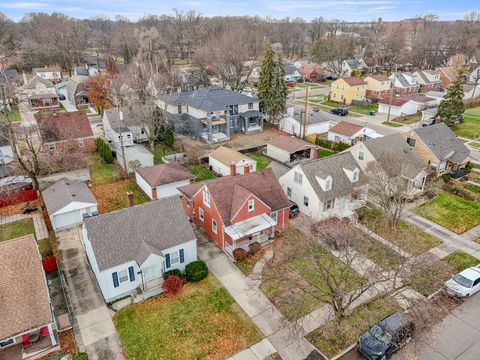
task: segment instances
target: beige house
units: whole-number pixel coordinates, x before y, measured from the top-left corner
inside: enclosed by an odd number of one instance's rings
[[[391,81],[386,75],[378,74],[370,75],[365,78],[366,88],[366,97],[372,99],[379,99],[389,97],[391,90]]]
[[[237,174],[243,174],[256,171],[256,161],[246,155],[235,150],[224,146],[220,146],[211,153],[209,155],[209,168],[214,172],[222,176],[226,176],[230,175],[234,176]]]
[[[355,101],[365,101],[366,97],[366,91],[367,85],[361,78],[357,77],[346,77],[338,79],[331,84],[331,88],[330,99],[332,101],[346,104],[350,104]]]

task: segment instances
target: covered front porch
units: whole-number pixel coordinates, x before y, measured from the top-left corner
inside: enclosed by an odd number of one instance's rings
[[[201,120],[202,126],[202,132],[200,136],[202,140],[208,143],[216,143],[226,141],[230,139],[229,134],[227,127],[226,119],[223,118],[211,119],[211,129],[209,129],[209,120],[207,119]]]
[[[49,324],[41,327],[32,329],[29,331],[15,336],[9,339],[2,340],[1,343],[5,344],[0,350],[0,359],[12,360],[35,359],[43,357],[53,352],[60,350],[57,333],[51,324]]]
[[[251,218],[235,223],[225,228],[225,233],[231,240],[231,244],[225,241],[225,251],[231,256],[233,256],[233,250],[240,248],[248,251],[251,244],[258,242],[263,247],[271,243],[273,239],[274,230],[276,225],[276,221],[266,214],[261,214]]]
[[[264,115],[262,112],[255,110],[250,110],[240,114],[242,132],[247,133],[259,132],[263,131],[263,119]]]
[[[54,96],[49,96],[43,97],[39,96],[37,97],[33,97],[29,98],[29,103],[30,107],[32,110],[48,108],[59,108],[60,106],[59,100],[58,97]]]

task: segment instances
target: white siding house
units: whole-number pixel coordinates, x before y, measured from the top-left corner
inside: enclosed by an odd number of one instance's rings
[[[162,292],[163,275],[166,271],[177,269],[184,271],[187,264],[197,259],[196,239],[191,226],[182,208],[180,199],[175,196],[128,208],[115,212],[87,218],[82,231],[84,244],[87,256],[104,298],[107,303],[126,296],[132,296],[135,301],[144,299]]]
[[[223,176],[242,174],[256,171],[256,161],[245,155],[239,152],[227,147],[221,146],[218,148],[209,155],[209,166],[211,170],[220,175]],[[235,174],[232,174],[232,167],[234,167]]]

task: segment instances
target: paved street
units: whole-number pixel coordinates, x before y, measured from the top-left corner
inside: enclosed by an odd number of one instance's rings
[[[432,330],[420,336],[417,340],[413,342],[393,357],[393,359],[398,360],[416,359],[423,360],[480,360],[480,294],[478,294],[467,300],[451,314],[446,317],[442,322],[437,324]]]

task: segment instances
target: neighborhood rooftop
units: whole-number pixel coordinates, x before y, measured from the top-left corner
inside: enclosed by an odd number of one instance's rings
[[[172,93],[164,96],[163,100],[167,103],[173,105],[185,105],[208,112],[214,111],[225,110],[227,106],[237,104],[246,104],[258,101],[258,99],[232,91],[219,86],[210,86],[208,87],[200,88],[192,91]]]
[[[0,340],[52,322],[52,318],[49,295],[41,260],[36,241],[33,234],[19,238],[0,242],[0,274],[0,299],[2,314],[0,318]]]
[[[266,143],[273,146],[286,151],[290,153],[293,153],[300,150],[305,147],[316,146],[294,136],[278,136],[271,140]]]
[[[87,203],[96,204],[97,202],[91,191],[86,184],[80,181],[72,180],[73,181],[60,180],[49,187],[42,192],[43,197],[49,214],[54,214],[61,209],[73,202]]]
[[[137,173],[151,186],[159,186],[173,183],[184,180],[194,179],[196,175],[194,175],[184,167],[176,163],[168,163],[164,164],[144,167],[137,169]]]
[[[351,86],[362,85],[366,83],[359,77],[343,77],[345,78],[341,78]]]
[[[88,137],[92,137],[93,133],[87,116],[84,111],[72,112],[56,113],[38,118],[39,128],[44,142],[55,142]]]
[[[106,109],[104,113],[105,116],[113,130],[117,130],[119,128],[131,126],[141,126],[141,117],[139,113],[140,111],[145,112],[150,111],[147,106],[141,108],[138,106],[125,106],[120,108],[114,108]],[[120,111],[123,115],[123,120],[120,120]]]
[[[210,156],[223,164],[228,166],[232,164],[233,163],[237,163],[244,159],[249,159],[249,157],[231,148],[223,146],[220,146],[211,153],[208,155]]]
[[[161,251],[195,239],[195,235],[182,207],[179,197],[172,196],[147,203],[92,217],[85,219],[85,225],[100,271],[135,260],[140,266],[151,253],[162,256]]]
[[[340,121],[339,123],[332,127],[329,131],[337,134],[344,135],[350,137],[354,135],[364,128],[365,127],[355,124],[349,123],[344,121]]]

